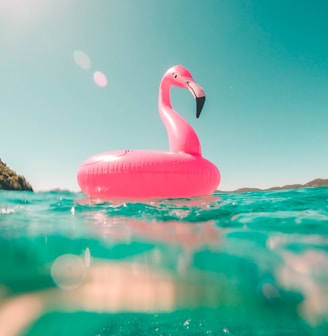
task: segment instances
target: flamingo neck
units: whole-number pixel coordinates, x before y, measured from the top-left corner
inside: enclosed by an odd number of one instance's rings
[[[164,77],[161,82],[160,86],[158,107],[161,118],[166,128],[168,134],[170,150],[172,152],[183,152],[188,153],[194,155],[201,155],[201,147],[200,142],[196,133],[186,120],[179,115],[172,107],[170,99],[170,91],[172,84],[169,79]]]

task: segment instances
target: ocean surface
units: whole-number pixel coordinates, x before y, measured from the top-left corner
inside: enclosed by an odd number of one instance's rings
[[[110,202],[89,199],[81,193],[59,192],[18,192],[0,191],[0,335],[37,335],[58,336],[73,335],[92,336],[147,335],[328,335],[328,187],[278,191],[239,193],[219,193],[206,197],[187,199],[150,200],[144,203],[125,200]]]

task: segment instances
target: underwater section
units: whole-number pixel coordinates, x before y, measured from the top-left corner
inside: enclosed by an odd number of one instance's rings
[[[0,191],[0,335],[88,335],[92,336],[121,335],[327,335],[328,324],[328,187],[278,191],[267,191],[236,193],[217,193],[211,196],[187,199],[148,200],[142,203],[129,200],[104,201],[86,198],[83,194],[66,192],[22,192]]]

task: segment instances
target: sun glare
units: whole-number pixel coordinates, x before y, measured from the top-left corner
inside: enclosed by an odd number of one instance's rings
[[[52,16],[57,9],[64,8],[74,0],[38,0],[0,0],[0,16],[8,20],[8,22],[16,23],[19,22],[32,21],[43,18],[47,18],[51,15]]]
[[[3,16],[5,16],[11,19],[16,18],[14,19],[23,20],[27,20],[36,14],[41,8],[39,7],[44,7],[44,6],[41,0],[0,0],[0,8]]]
[[[0,16],[6,17],[9,18],[10,16],[11,20],[13,17],[18,19],[26,17],[28,15],[28,11],[23,1],[15,0],[0,0]]]

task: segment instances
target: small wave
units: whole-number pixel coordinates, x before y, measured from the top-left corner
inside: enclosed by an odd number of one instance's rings
[[[15,213],[15,210],[10,208],[3,208],[1,209],[0,210],[0,214],[2,215]]]

